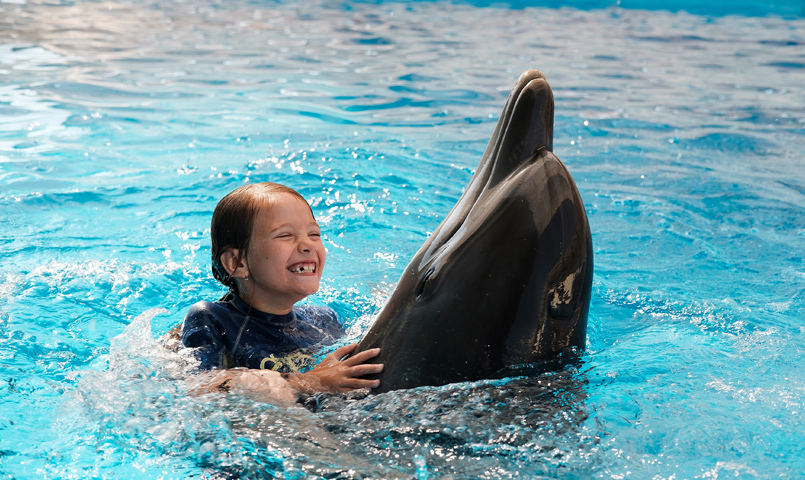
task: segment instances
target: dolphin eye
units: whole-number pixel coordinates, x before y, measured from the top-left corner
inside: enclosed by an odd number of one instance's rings
[[[416,288],[415,293],[415,297],[418,299],[424,292],[425,285],[430,278],[435,272],[435,267],[430,267],[423,276]]]

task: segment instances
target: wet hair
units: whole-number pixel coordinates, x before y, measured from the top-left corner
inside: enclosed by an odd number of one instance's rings
[[[213,214],[211,224],[211,239],[212,271],[214,278],[224,285],[229,287],[231,292],[239,294],[236,281],[226,270],[222,264],[221,257],[228,249],[239,249],[240,255],[244,255],[249,246],[257,213],[262,208],[270,207],[273,197],[280,194],[289,194],[299,199],[309,206],[303,196],[293,189],[281,184],[269,182],[244,185],[231,192],[218,202]]]

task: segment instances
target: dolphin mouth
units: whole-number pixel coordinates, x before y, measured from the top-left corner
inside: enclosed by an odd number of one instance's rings
[[[553,131],[554,103],[552,91],[544,74],[538,70],[528,70],[519,77],[514,89],[515,93],[508,98],[503,110],[500,120],[481,160],[481,165],[488,165],[488,171],[484,176],[484,187],[487,189],[510,175],[513,171],[541,150],[553,151]]]
[[[442,223],[431,236],[432,240],[425,250],[420,250],[415,258],[421,255],[418,267],[419,272],[429,272],[428,277],[438,276],[439,266],[433,264],[451,242],[454,236],[459,235],[468,218],[472,217],[482,210],[490,192],[500,183],[511,177],[514,172],[523,166],[531,163],[540,155],[553,149],[553,94],[545,76],[540,70],[532,69],[521,74],[508,98],[476,172],[461,197]],[[423,291],[427,279],[423,278],[417,286],[417,291]]]
[[[414,294],[415,300],[420,300],[425,293],[425,287],[428,282],[434,274],[436,270],[435,266],[431,266],[425,273],[422,278],[417,285]]]

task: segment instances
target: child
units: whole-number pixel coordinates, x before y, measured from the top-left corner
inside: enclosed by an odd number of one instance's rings
[[[298,370],[314,363],[308,348],[334,343],[344,332],[333,310],[327,307],[295,306],[297,302],[318,291],[326,256],[319,227],[308,204],[297,191],[279,184],[268,182],[243,186],[226,195],[216,207],[211,221],[212,269],[215,278],[231,290],[218,302],[198,302],[189,309],[182,327],[181,340],[185,347],[194,348],[203,370],[222,369],[205,378],[201,391],[241,389],[267,394],[276,398],[290,399],[296,391],[306,392],[343,391],[379,386],[379,380],[366,380],[358,377],[382,371],[383,364],[363,364],[379,354],[379,349],[368,350],[342,361],[357,345],[351,344],[337,349],[311,370],[303,373]]]

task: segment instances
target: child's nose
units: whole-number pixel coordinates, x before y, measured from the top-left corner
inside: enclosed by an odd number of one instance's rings
[[[299,250],[303,252],[307,252],[312,251],[315,247],[314,242],[307,237],[305,235],[300,241],[298,245],[299,246]]]

